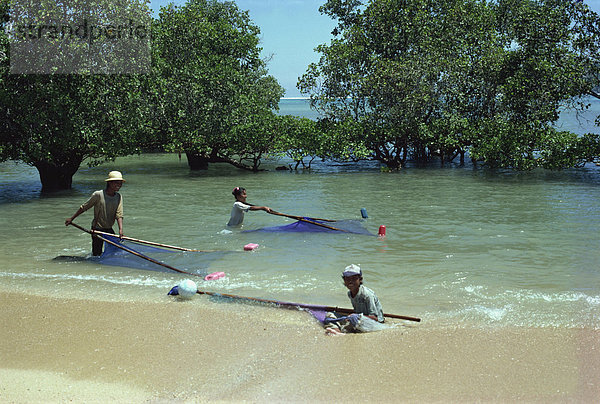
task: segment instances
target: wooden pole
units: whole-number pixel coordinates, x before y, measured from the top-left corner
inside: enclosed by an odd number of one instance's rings
[[[301,221],[329,229],[337,231],[345,232],[349,232],[349,231],[330,226],[310,220],[298,216],[294,216],[281,213],[275,211],[271,211],[270,213],[276,215],[283,216]]]
[[[264,303],[274,304],[279,306],[296,307],[304,308],[308,309],[321,310],[342,313],[353,313],[355,312],[351,309],[342,308],[336,307],[305,304],[284,302],[273,300],[250,297],[247,297],[235,295],[210,292],[197,290],[197,293],[212,296],[218,296],[236,299],[241,299]],[[420,322],[421,318],[384,313],[384,317],[400,319],[418,322]]]
[[[86,229],[72,222],[70,224],[75,227],[81,230],[90,234],[94,237],[99,238],[105,242],[127,252],[156,264],[177,272],[189,275],[201,277],[203,276],[181,270],[159,261],[146,256],[112,241],[109,240],[101,236],[98,231]]]
[[[182,247],[168,245],[155,242],[147,241],[125,236],[122,237],[122,239],[149,245],[166,248],[183,251],[190,252],[215,252],[215,250],[204,250],[190,249]],[[102,232],[97,230],[91,230],[92,232],[103,235],[114,235],[114,234]]]
[[[303,219],[318,220],[328,222],[335,222],[338,220],[324,219],[320,218],[304,217],[295,215],[291,215],[278,212],[272,210],[272,213],[275,214],[298,220]]]
[[[286,214],[271,210],[272,211],[268,213],[270,213],[298,220],[302,220],[305,219],[304,217],[293,215]],[[307,219],[318,220],[328,222],[336,222],[337,220],[326,219],[318,218],[305,218]],[[256,206],[256,205],[249,203],[245,202],[246,205],[252,206]]]

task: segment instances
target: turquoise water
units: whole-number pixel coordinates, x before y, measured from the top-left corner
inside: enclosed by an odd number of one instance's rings
[[[289,98],[285,98],[280,100],[278,114],[283,115],[289,115],[305,117],[311,119],[316,120],[320,115],[315,111],[310,109],[309,103],[308,99]]]
[[[218,257],[190,262],[201,270],[226,272],[226,278],[211,282],[198,281],[199,289],[269,299],[347,307],[349,303],[339,274],[350,262],[362,265],[366,285],[376,291],[386,312],[423,318],[423,324],[452,327],[469,326],[493,327],[516,326],[600,327],[600,242],[597,234],[600,224],[600,169],[593,164],[574,171],[520,173],[459,167],[406,169],[396,173],[381,173],[377,164],[350,165],[317,163],[311,172],[283,172],[274,170],[282,161],[265,161],[269,171],[253,174],[225,165],[212,165],[208,171],[193,173],[174,154],[155,154],[122,158],[100,167],[80,169],[73,179],[73,190],[43,197],[36,169],[12,162],[0,163],[0,288],[28,293],[112,300],[167,299],[166,292],[186,276],[166,270],[162,272],[103,265],[89,258],[90,236],[72,227],[66,228],[63,223],[94,190],[102,188],[108,171],[119,168],[127,180],[121,191],[125,206],[125,235],[136,238],[191,248],[231,251]],[[370,218],[363,220],[363,226],[376,235],[380,225],[386,225],[386,238],[340,233],[249,233],[225,228],[233,201],[231,188],[243,185],[248,191],[248,201],[294,215],[361,220],[361,207],[366,209]],[[289,219],[260,212],[248,212],[244,226],[245,230],[291,223]],[[92,215],[88,211],[75,221],[88,228]],[[241,251],[248,242],[261,245],[253,252]]]

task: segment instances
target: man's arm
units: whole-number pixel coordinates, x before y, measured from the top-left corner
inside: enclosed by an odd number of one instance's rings
[[[116,219],[118,220],[117,221],[119,229],[119,234],[120,238],[122,238],[124,234],[123,231],[123,219],[124,218],[120,217]]]
[[[76,212],[72,217],[65,220],[65,226],[66,226],[70,225],[73,220],[91,207],[97,202],[100,197],[97,193],[98,192],[94,192],[90,198],[82,205],[79,208]]]
[[[70,225],[72,221],[82,213],[84,212],[84,209],[81,207],[80,207],[73,216],[65,220],[65,226],[66,226]]]

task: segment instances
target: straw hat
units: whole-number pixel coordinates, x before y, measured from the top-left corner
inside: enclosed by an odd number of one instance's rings
[[[108,182],[109,181],[125,181],[122,176],[121,172],[117,171],[111,171],[110,173],[109,171],[108,178],[104,181]]]

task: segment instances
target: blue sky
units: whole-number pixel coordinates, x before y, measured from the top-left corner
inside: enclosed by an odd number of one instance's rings
[[[273,56],[268,65],[269,73],[275,77],[286,90],[285,98],[302,96],[296,88],[297,79],[306,71],[308,64],[318,61],[319,55],[313,50],[317,45],[329,42],[331,32],[335,25],[329,17],[320,14],[318,9],[326,0],[237,0],[236,3],[240,9],[249,11],[251,19],[261,29],[262,39],[263,56]],[[172,2],[176,4],[184,4],[186,0],[150,0],[150,6],[157,13],[160,8]],[[600,13],[600,0],[583,0],[594,12]]]

